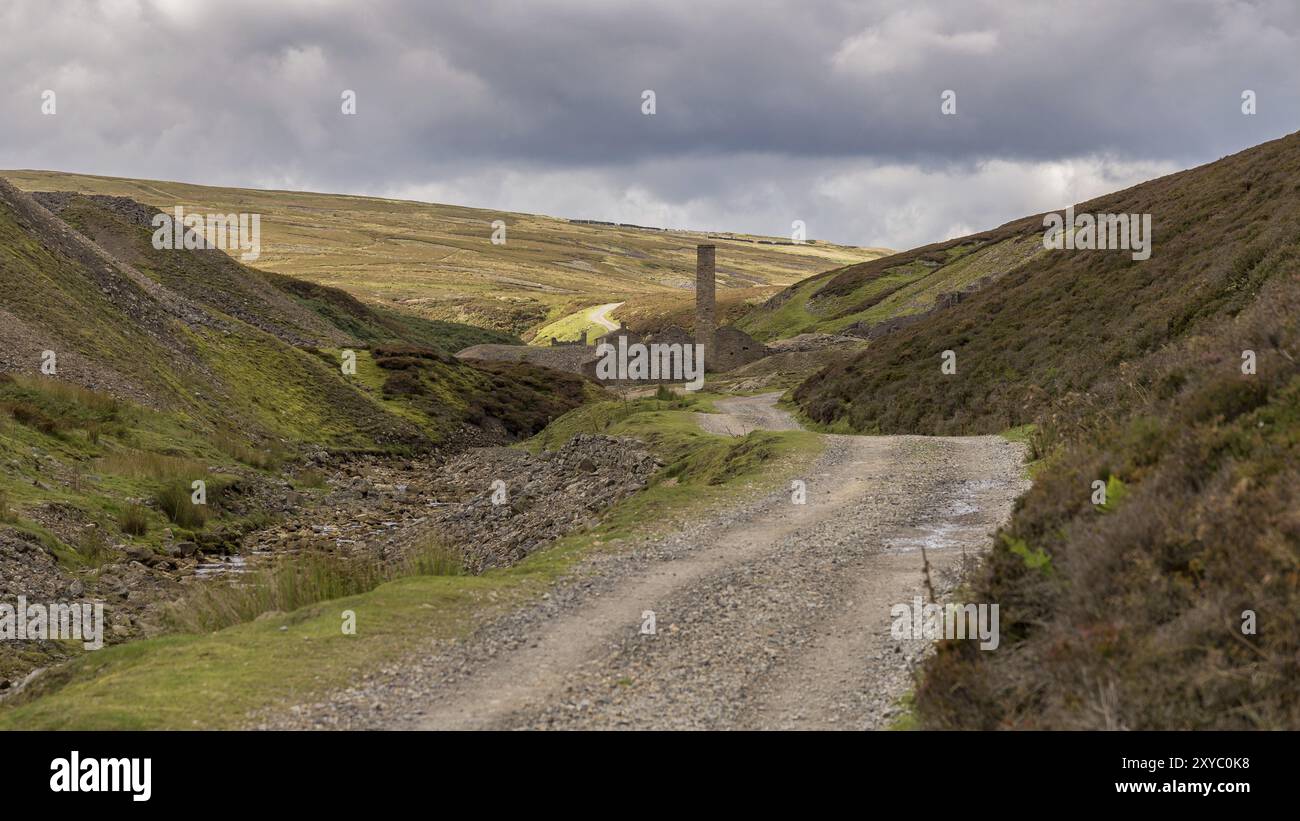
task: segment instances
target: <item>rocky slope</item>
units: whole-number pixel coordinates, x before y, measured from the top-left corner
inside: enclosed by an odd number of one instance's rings
[[[158,250],[150,244],[152,209],[124,199],[48,193],[37,200],[0,180],[0,566],[0,597],[89,597],[111,602],[109,639],[115,641],[157,630],[159,607],[198,574],[207,556],[239,553],[248,534],[319,508],[318,493],[298,487],[304,456],[326,448],[344,460],[371,453],[377,464],[523,438],[585,400],[590,390],[578,377],[557,377],[525,365],[479,368],[458,361],[444,350],[476,335],[447,325],[370,309],[344,293],[247,268],[218,250]],[[0,644],[0,688],[37,666],[67,655],[58,644],[21,645]],[[189,502],[192,481],[206,482],[208,502],[201,508]],[[344,373],[340,363],[345,349],[357,354],[356,374]],[[48,351],[55,355],[52,372],[43,371]]]

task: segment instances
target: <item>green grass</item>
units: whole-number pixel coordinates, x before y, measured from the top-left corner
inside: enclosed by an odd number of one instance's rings
[[[900,698],[898,704],[900,711],[891,721],[887,729],[893,731],[913,731],[921,729],[921,725],[915,711],[915,698],[913,693],[909,692]]]
[[[17,513],[12,509],[10,505],[8,492],[0,488],[0,523],[11,524],[17,522]]]
[[[95,461],[94,467],[99,472],[136,479],[169,480],[194,480],[206,477],[209,469],[205,461],[153,452],[132,450],[124,450],[111,453]]]
[[[1027,423],[1022,425],[1002,431],[999,435],[1009,441],[1029,445],[1038,431],[1038,426],[1033,423]]]
[[[1031,479],[1048,464],[1048,455],[1045,451],[1044,438],[1038,425],[1032,422],[999,432],[1001,438],[1026,446],[1024,474],[1027,478]],[[836,423],[847,428],[847,420],[841,419]]]
[[[931,309],[941,293],[958,291],[986,276],[1004,273],[1044,252],[1037,236],[960,242],[941,251],[907,252],[880,264],[865,263],[830,272],[797,284],[777,307],[757,307],[740,318],[736,325],[761,340],[783,339],[802,333],[839,333],[860,322],[872,325],[893,318],[915,314]]]
[[[155,494],[154,499],[158,507],[172,523],[189,530],[200,530],[207,522],[209,515],[207,507],[193,502],[190,482],[181,481],[168,483]]]
[[[368,555],[346,556],[322,552],[310,552],[282,557],[268,566],[229,578],[193,587],[184,597],[166,607],[166,621],[175,632],[206,633],[254,620],[267,614],[290,612],[325,601],[366,593],[387,582],[413,576],[458,576],[464,573],[463,557],[434,538],[428,538],[413,548],[398,561],[388,561]]]
[[[363,673],[428,646],[430,639],[464,637],[486,617],[540,596],[577,561],[597,550],[618,550],[626,538],[664,532],[713,507],[734,504],[738,495],[774,490],[820,449],[821,441],[810,433],[772,434],[761,460],[752,452],[735,454],[745,467],[729,470],[724,482],[711,485],[707,474],[696,471],[680,480],[660,482],[613,505],[596,528],[568,536],[511,568],[491,570],[480,576],[416,576],[386,583],[368,592],[303,607],[292,612],[207,633],[174,635],[116,646],[86,654],[53,672],[14,702],[0,707],[0,729],[73,729],[228,728],[246,725],[249,713],[287,701],[305,699],[345,685]],[[357,635],[342,634],[343,612],[355,612]]]
[[[614,436],[630,436],[643,440],[663,459],[671,461],[681,457],[695,445],[717,438],[700,430],[694,413],[714,411],[713,403],[719,396],[702,392],[683,393],[671,399],[645,398],[629,400],[610,400],[590,403],[575,409],[557,418],[540,433],[522,445],[533,452],[560,447],[576,434],[598,434]]]
[[[231,476],[249,471],[215,449],[212,438],[185,427],[175,414],[142,407],[51,379],[21,376],[0,381],[0,406],[21,399],[59,422],[57,431],[47,432],[0,413],[0,493],[7,498],[5,523],[37,535],[55,555],[71,567],[99,564],[110,541],[131,541],[143,546],[158,547],[170,522],[167,516],[138,502],[146,498],[175,514],[174,523],[193,530],[213,516],[222,526],[237,526],[246,518],[221,515],[218,506],[200,509],[190,504],[191,483],[199,478],[206,482],[209,501],[215,503]],[[69,508],[82,520],[97,526],[84,532],[101,534],[96,541],[66,533],[61,537],[37,525],[24,511],[51,503]],[[40,460],[31,459],[33,453],[43,454]]]

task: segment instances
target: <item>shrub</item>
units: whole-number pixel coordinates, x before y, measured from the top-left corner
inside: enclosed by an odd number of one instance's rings
[[[453,360],[448,354],[431,348],[411,345],[403,345],[390,344],[377,346],[372,349],[372,355],[377,361],[381,359],[401,358],[420,359],[445,363],[449,363]]]
[[[135,536],[145,536],[148,531],[148,523],[147,512],[142,505],[136,504],[130,506],[119,515],[118,520],[119,527],[124,534]]]
[[[64,423],[47,415],[39,408],[28,402],[22,401],[8,404],[9,410],[13,418],[20,423],[33,428],[47,435],[54,435],[64,429]]]
[[[387,377],[382,387],[383,393],[387,396],[416,396],[425,394],[427,389],[417,373],[406,371],[397,371]]]
[[[375,359],[375,363],[378,367],[389,370],[408,370],[420,367],[423,363],[420,359],[409,357],[391,357],[389,358],[379,358]]]
[[[110,561],[114,556],[114,552],[110,548],[103,535],[98,528],[86,528],[73,546],[79,556],[85,563],[98,566]]]
[[[586,401],[586,380],[577,375],[538,367],[527,363],[505,362],[475,362],[472,368],[485,374],[490,381],[489,385],[468,394],[466,417],[480,426],[490,419],[498,420],[509,435],[516,438],[526,438],[542,430],[549,422]]]
[[[168,484],[158,491],[154,498],[160,509],[174,524],[189,529],[201,529],[206,523],[209,513],[206,505],[193,504],[191,485],[183,480]]]

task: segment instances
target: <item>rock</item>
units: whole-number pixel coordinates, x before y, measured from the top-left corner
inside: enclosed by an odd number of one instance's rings
[[[157,561],[160,557],[153,551],[144,547],[131,546],[126,549],[126,555],[129,560],[143,564],[148,564]]]

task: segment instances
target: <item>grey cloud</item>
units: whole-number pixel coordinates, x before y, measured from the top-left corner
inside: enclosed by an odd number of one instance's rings
[[[309,2],[133,0],[55,4],[42,0],[11,0],[0,8],[0,25],[9,35],[0,60],[0,167],[37,167],[237,185],[273,185],[359,193],[444,192],[481,205],[647,221],[676,219],[783,234],[792,218],[806,218],[814,235],[846,242],[910,245],[1062,204],[1054,180],[1075,173],[1081,198],[1137,181],[1147,174],[1198,163],[1294,130],[1300,117],[1300,9],[1291,2],[1050,3],[968,2],[576,2]],[[59,115],[41,117],[39,93],[49,87],[59,94]],[[1239,94],[1248,87],[1259,94],[1259,115],[1242,117]],[[345,118],[338,111],[343,88],[358,92],[358,116]],[[958,116],[939,115],[942,90],[957,91]],[[640,114],[642,89],[656,91],[658,114]],[[947,184],[980,185],[977,191],[945,189]]]

